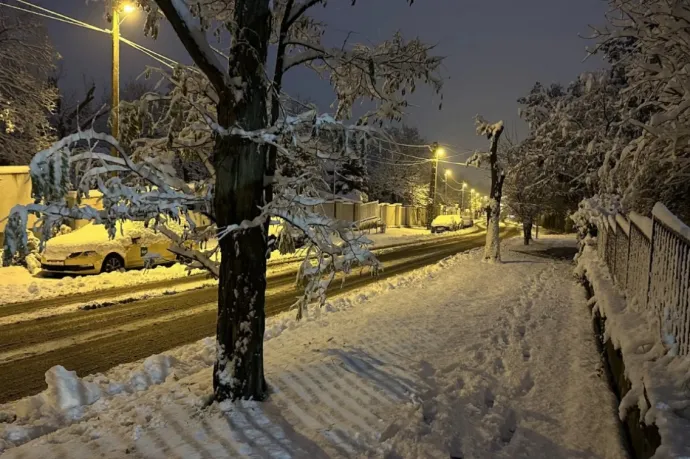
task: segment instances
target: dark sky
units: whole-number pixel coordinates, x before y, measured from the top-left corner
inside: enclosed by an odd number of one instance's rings
[[[348,30],[357,32],[351,40],[375,42],[388,38],[398,29],[407,37],[419,36],[428,43],[437,43],[437,53],[446,56],[443,72],[447,80],[445,84],[443,110],[438,111],[439,99],[428,91],[417,91],[406,122],[417,126],[426,137],[465,150],[486,147],[486,140],[475,135],[472,117],[479,112],[491,120],[504,119],[508,128],[523,136],[526,126],[518,119],[516,99],[527,92],[535,81],[569,83],[580,73],[601,66],[601,60],[593,58],[584,63],[586,41],[577,35],[588,35],[588,24],[599,25],[603,23],[607,2],[599,0],[419,0],[409,7],[406,0],[360,0],[353,8],[348,0],[330,0],[326,8],[317,8],[316,15],[330,26],[330,39],[341,42]],[[108,91],[111,54],[109,36],[51,20],[48,25],[52,39],[62,58],[65,89],[80,89],[84,78],[94,81]],[[191,63],[171,28],[164,26],[156,42],[143,36],[143,13],[127,17],[122,26],[123,36],[184,63]],[[102,27],[108,27],[104,17],[103,2],[82,0],[36,0],[37,4]],[[294,95],[309,98],[326,108],[332,99],[328,84],[300,70],[289,78],[286,89]],[[140,74],[146,65],[155,65],[154,61],[123,44],[121,52],[121,84]]]

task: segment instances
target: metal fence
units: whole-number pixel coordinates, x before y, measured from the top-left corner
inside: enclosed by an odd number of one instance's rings
[[[616,285],[625,292],[631,307],[641,312],[650,311],[658,318],[659,332],[665,343],[670,347],[674,347],[680,355],[690,354],[690,229],[659,202],[654,208],[651,219],[633,213],[627,218],[622,215],[610,216],[601,220],[598,225],[598,255],[606,264]]]

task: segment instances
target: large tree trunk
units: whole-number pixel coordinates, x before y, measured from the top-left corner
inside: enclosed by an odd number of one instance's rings
[[[491,137],[490,157],[491,173],[491,188],[490,197],[491,201],[487,211],[487,217],[488,221],[487,228],[487,236],[485,248],[484,259],[491,261],[500,262],[500,217],[502,190],[505,176],[499,168],[497,151],[499,139],[503,131],[502,128],[493,133]]]
[[[526,219],[523,223],[523,231],[524,245],[529,245],[530,242],[532,238],[531,232],[532,230],[532,222],[530,219]]]
[[[263,367],[263,341],[265,325],[265,304],[267,239],[264,226],[254,226],[233,233],[220,241],[221,262],[219,284],[217,332],[217,357],[213,377],[215,398],[219,401],[230,399],[265,399],[267,389]],[[231,90],[219,93],[218,123],[226,128],[236,124],[248,131],[267,127],[266,87],[263,78],[263,69],[266,61],[270,28],[269,0],[238,0],[236,4],[235,19],[239,32],[231,52],[231,77],[239,77],[246,86],[243,99],[237,103]],[[215,144],[214,157],[217,176],[215,184],[215,210],[219,228],[251,220],[260,215],[260,207],[264,205],[264,173],[266,169],[266,152],[260,150],[257,144],[239,138],[218,136]]]

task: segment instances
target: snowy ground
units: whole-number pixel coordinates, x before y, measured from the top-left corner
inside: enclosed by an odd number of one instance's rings
[[[571,243],[551,236],[525,250],[516,239],[508,243],[502,264],[481,263],[478,250],[332,301],[324,309],[298,324],[289,315],[269,319],[266,335],[266,376],[274,392],[266,403],[208,404],[214,343],[212,338],[81,380],[57,368],[47,374],[48,391],[0,408],[0,449],[7,448],[2,458],[124,458],[204,458],[245,456],[270,458],[333,457],[438,458],[564,458],[626,458],[619,439],[615,402],[602,376],[584,292],[571,275],[573,265],[528,253]]]
[[[414,228],[387,228],[385,233],[376,233],[366,234],[367,237],[374,242],[374,248],[380,248],[395,244],[403,244],[436,239],[470,233],[478,230],[477,227],[473,227],[454,232],[440,233],[431,234],[428,229]]]
[[[170,267],[161,266],[148,270],[133,270],[121,273],[107,273],[90,276],[75,276],[53,277],[32,276],[27,270],[21,267],[0,267],[0,308],[2,305],[41,299],[45,299],[81,293],[87,293],[125,286],[133,286],[168,280],[179,279],[189,275],[184,265],[174,265]],[[441,238],[449,236],[455,236],[479,230],[474,228],[447,234],[431,234],[427,229],[389,228],[385,234],[364,234],[374,242],[374,248],[386,247],[391,245],[412,243],[426,240],[432,238]],[[270,263],[283,262],[297,257],[293,255],[281,255],[276,251],[271,254]],[[203,270],[194,270],[191,274],[202,274]],[[276,265],[272,270],[280,270]]]
[[[88,276],[75,276],[53,277],[32,276],[25,268],[17,266],[5,267],[0,267],[0,306],[8,304],[23,302],[98,291],[127,286],[131,287],[154,282],[183,278],[189,274],[183,265],[176,264],[168,267],[160,266],[146,270],[133,270],[122,272],[103,273],[98,275]],[[202,274],[202,270],[195,270],[191,274]]]

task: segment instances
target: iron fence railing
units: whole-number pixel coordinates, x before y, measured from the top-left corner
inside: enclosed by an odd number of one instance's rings
[[[598,255],[606,264],[616,285],[625,292],[631,307],[639,311],[652,311],[658,320],[659,332],[667,346],[682,355],[690,354],[690,229],[661,204],[656,204],[651,219],[632,213],[629,219],[621,215],[611,216],[601,219],[598,225]]]

